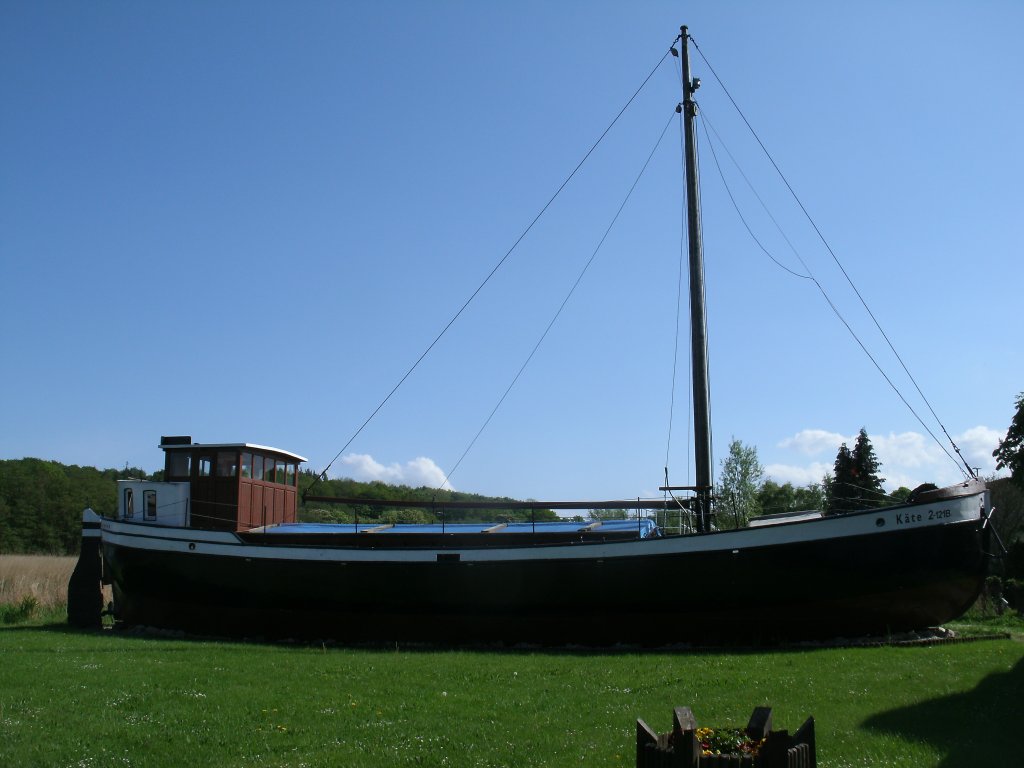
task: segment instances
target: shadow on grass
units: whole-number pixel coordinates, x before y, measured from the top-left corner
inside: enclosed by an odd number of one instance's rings
[[[1020,759],[1020,695],[1024,688],[1024,658],[1009,672],[993,674],[985,678],[971,691],[937,698],[872,716],[862,724],[868,729],[932,744],[946,755],[938,768],[970,768],[987,765],[996,766],[1016,765]]]
[[[758,646],[741,645],[643,644],[628,643],[620,644],[464,642],[371,640],[351,641],[326,638],[317,639],[192,633],[178,630],[107,623],[102,629],[83,629],[72,626],[65,619],[57,615],[17,624],[0,625],[0,631],[46,633],[59,635],[130,638],[153,643],[182,643],[191,644],[218,643],[250,646],[305,648],[362,652],[400,651],[406,653],[420,653],[459,652],[514,656],[555,656],[610,657],[626,655],[732,656],[801,655],[811,651],[844,648],[870,648],[876,645],[856,642],[786,643]],[[978,635],[974,640],[994,640],[1007,638],[1007,633]],[[878,638],[878,648],[888,645],[883,638]]]
[[[99,635],[106,630],[84,630],[72,626],[65,621],[55,620],[43,620],[4,624],[0,625],[0,630],[8,633],[41,632],[74,635],[87,635],[92,634]]]

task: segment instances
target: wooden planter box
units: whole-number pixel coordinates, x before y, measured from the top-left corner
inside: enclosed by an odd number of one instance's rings
[[[657,734],[641,719],[637,719],[636,768],[816,768],[814,719],[810,716],[791,738],[787,730],[772,730],[771,708],[756,707],[744,732],[753,740],[765,739],[756,756],[741,754],[703,755],[701,746],[696,734],[697,724],[690,707],[676,707],[673,716],[673,730],[669,733]]]

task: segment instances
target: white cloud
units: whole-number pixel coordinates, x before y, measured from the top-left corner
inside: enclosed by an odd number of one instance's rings
[[[899,433],[868,434],[881,465],[881,475],[886,479],[885,486],[889,491],[901,486],[913,487],[924,482],[934,482],[940,485],[955,483],[963,477],[957,469],[958,462],[951,461],[947,453],[955,455],[949,443],[938,444],[928,435],[911,431]],[[835,455],[840,444],[845,442],[852,450],[857,435],[847,436],[821,429],[808,428],[776,444],[779,451],[772,456],[776,461],[765,466],[766,475],[777,482],[799,485],[820,481],[823,475],[832,470]],[[986,426],[977,426],[953,437],[969,465],[980,468],[982,476],[994,473],[995,462],[991,455],[1002,434]],[[800,457],[807,457],[805,464]]]
[[[991,453],[998,448],[999,441],[1006,435],[991,428],[980,425],[969,429],[954,438],[970,466],[980,468],[980,475],[990,475],[994,473],[996,461]]]
[[[876,453],[884,468],[889,465],[908,468],[926,468],[949,460],[944,456],[943,449],[928,437],[917,432],[906,432],[897,434],[869,436]]]
[[[817,455],[827,451],[834,455],[844,441],[850,446],[855,439],[840,434],[819,429],[805,429],[793,436],[785,439],[778,444],[781,448],[794,449],[800,453],[810,456]]]
[[[799,487],[814,483],[820,483],[825,474],[832,471],[832,465],[821,462],[813,462],[807,465],[800,466],[785,464],[770,464],[765,466],[765,475],[780,484],[790,483],[794,486]]]
[[[379,481],[389,484],[398,485],[440,487],[445,481],[445,473],[434,461],[426,457],[418,457],[402,464],[396,462],[388,465],[381,464],[368,454],[351,453],[341,457],[341,463],[350,467],[349,474],[353,479],[364,482]],[[449,483],[445,488],[452,489]]]

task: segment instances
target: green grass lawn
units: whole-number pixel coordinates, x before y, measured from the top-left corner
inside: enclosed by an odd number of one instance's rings
[[[52,624],[0,626],[0,766],[487,766],[634,766],[635,720],[640,716],[658,731],[669,731],[673,706],[690,705],[701,725],[744,725],[754,705],[772,706],[776,728],[796,729],[808,715],[815,715],[820,766],[1009,766],[1021,764],[1020,696],[1024,689],[1024,643],[1010,638],[931,647],[792,650],[741,653],[520,651],[444,651],[400,648],[387,650],[253,644],[133,636],[118,632],[80,633]]]

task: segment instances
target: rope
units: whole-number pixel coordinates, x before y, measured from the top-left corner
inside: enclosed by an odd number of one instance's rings
[[[319,474],[314,482],[306,492],[326,478],[326,473],[337,459],[344,453],[432,350],[507,260],[530,231],[597,148],[669,55],[670,51],[666,51],[651,71],[590,148],[576,166],[525,229],[445,326],[390,391]]]
[[[964,459],[960,450],[949,434],[911,373],[835,253],[818,226],[735,100],[694,39],[689,38],[712,74],[775,170],[839,269],[910,380],[966,469],[966,476],[977,478],[975,472]],[[931,431],[875,360],[838,311],[817,280],[813,280],[831,307],[900,399],[907,407],[922,426],[955,464],[959,464]]]
[[[595,259],[650,163],[674,117],[673,111],[633,183],[591,255],[584,265],[570,289],[526,359],[486,419],[451,470],[447,473],[444,481],[438,489],[442,489],[448,484],[451,477],[461,464],[491,421],[531,361],[571,298]]]
[[[822,285],[813,274],[810,268],[796,250],[789,238],[783,234],[797,258],[808,273],[804,275],[797,273],[781,264],[763,245],[754,234],[740,210],[723,173],[708,132],[709,145],[723,184],[738,216],[757,245],[770,259],[782,269],[798,278],[807,279],[813,282],[839,320],[840,320],[868,358],[874,365],[880,374],[931,438],[955,464],[959,466],[956,460],[902,394],[836,306]],[[778,221],[765,209],[778,228]],[[755,194],[764,206],[763,201],[755,190]],[[715,131],[715,136],[721,141],[720,137]],[[734,162],[735,158],[726,150]],[[749,179],[743,174],[749,185]]]

